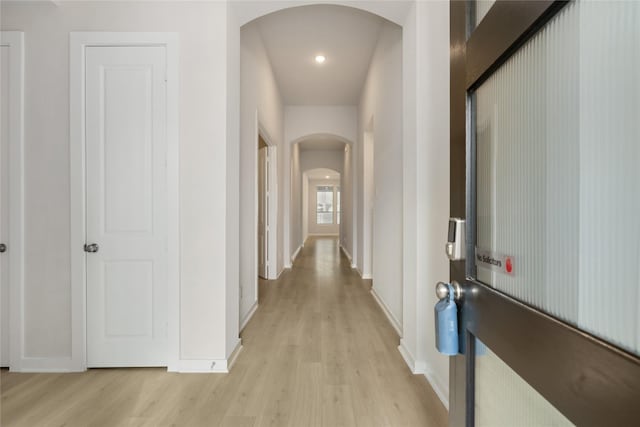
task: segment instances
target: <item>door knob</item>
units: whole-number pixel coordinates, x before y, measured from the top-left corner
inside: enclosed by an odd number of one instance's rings
[[[441,300],[449,296],[449,287],[447,283],[441,282],[436,283],[436,294],[437,298]],[[462,289],[457,281],[451,281],[451,285],[454,291],[454,295],[452,296],[454,300],[459,301],[462,295]]]
[[[0,243],[0,253],[2,253],[6,252],[7,248],[6,244],[2,243]]]
[[[99,248],[99,245],[95,243],[91,243],[93,244],[85,244],[84,247],[84,251],[89,253],[93,253],[98,252]]]

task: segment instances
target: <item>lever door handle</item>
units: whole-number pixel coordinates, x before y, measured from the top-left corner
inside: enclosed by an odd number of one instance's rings
[[[6,244],[2,243],[0,243],[0,253],[2,253],[6,252],[7,248]]]
[[[91,243],[93,244],[85,244],[84,247],[84,251],[90,253],[94,253],[99,251],[99,245],[95,243]]]

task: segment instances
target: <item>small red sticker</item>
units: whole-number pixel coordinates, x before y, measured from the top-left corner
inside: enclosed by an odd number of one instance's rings
[[[506,270],[508,273],[512,273],[513,267],[512,262],[510,257],[509,256],[506,260]]]

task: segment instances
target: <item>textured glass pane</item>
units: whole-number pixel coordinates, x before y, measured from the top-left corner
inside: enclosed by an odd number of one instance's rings
[[[486,264],[478,263],[478,279],[635,353],[640,352],[640,166],[640,2],[572,2],[476,91],[477,191],[477,247],[503,260],[512,256],[512,274],[488,269]]]
[[[536,427],[569,426],[573,424],[489,349],[478,341],[476,357],[475,374],[475,426],[480,427]]]
[[[494,4],[497,0],[475,0],[475,23],[474,27],[478,25],[482,20],[489,10]]]

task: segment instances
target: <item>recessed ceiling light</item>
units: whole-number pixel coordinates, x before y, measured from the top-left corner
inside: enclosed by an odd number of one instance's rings
[[[331,177],[329,176],[325,176],[326,179],[329,179]]]
[[[325,62],[326,58],[324,55],[318,55],[315,57],[315,61],[319,64],[321,64]]]

